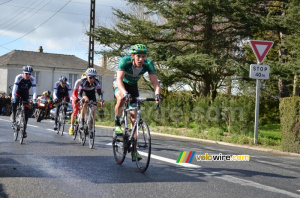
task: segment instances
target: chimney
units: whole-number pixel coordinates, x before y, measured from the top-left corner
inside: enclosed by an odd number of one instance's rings
[[[107,68],[107,57],[104,55],[103,54],[102,61],[102,68],[105,69]]]
[[[40,46],[38,51],[41,53],[43,53],[43,49],[42,46]]]

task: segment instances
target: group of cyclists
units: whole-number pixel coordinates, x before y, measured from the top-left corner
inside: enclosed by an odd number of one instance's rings
[[[126,102],[131,102],[131,106],[135,106],[134,98],[139,97],[138,84],[139,79],[147,72],[148,72],[150,80],[153,84],[155,93],[156,102],[157,104],[162,103],[161,90],[152,61],[146,58],[148,53],[146,45],[141,44],[137,44],[131,47],[131,54],[120,59],[117,72],[116,72],[113,83],[114,93],[117,100],[115,107],[115,123],[114,132],[117,136],[122,134],[120,119],[122,112],[122,108]],[[84,111],[90,100],[95,102],[92,111],[95,118],[97,106],[96,92],[101,103],[104,103],[103,96],[99,82],[97,78],[97,70],[89,67],[75,83],[72,91],[71,87],[65,76],[61,76],[54,86],[53,96],[53,100],[56,106],[54,130],[57,130],[57,124],[58,112],[61,105],[72,101],[73,111],[71,117],[71,125],[69,129],[69,134],[74,135],[74,125],[80,106],[82,110],[80,113],[83,119]],[[23,66],[23,73],[16,76],[13,88],[12,97],[12,111],[11,120],[14,124],[16,120],[16,112],[17,104],[22,100],[25,105],[25,128],[23,138],[27,138],[26,127],[29,115],[29,90],[32,86],[33,95],[32,100],[33,104],[36,105],[37,96],[36,89],[36,83],[35,79],[32,75],[33,69],[31,65]],[[130,112],[131,123],[134,123],[136,116],[135,110]],[[81,130],[83,129],[84,121],[85,120],[81,119],[79,126]],[[64,107],[65,111],[68,110],[66,104]]]

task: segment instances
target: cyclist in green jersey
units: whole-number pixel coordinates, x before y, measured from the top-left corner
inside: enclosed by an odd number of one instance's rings
[[[137,44],[131,47],[131,56],[126,56],[120,59],[117,72],[115,77],[114,84],[114,93],[117,100],[115,107],[115,126],[114,131],[117,135],[123,134],[120,125],[120,117],[122,113],[122,108],[124,105],[125,101],[132,97],[139,97],[139,93],[137,84],[139,80],[147,71],[150,79],[154,86],[155,94],[157,101],[155,102],[159,103],[162,101],[162,97],[160,95],[161,89],[156,75],[154,66],[152,62],[146,58],[147,54],[147,49],[145,45],[141,44]],[[132,125],[136,117],[136,112],[132,111],[131,110],[130,114]]]

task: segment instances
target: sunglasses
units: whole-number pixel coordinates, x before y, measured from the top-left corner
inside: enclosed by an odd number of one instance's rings
[[[95,76],[89,76],[89,79],[95,79]]]
[[[31,75],[31,73],[25,73],[25,75]]]

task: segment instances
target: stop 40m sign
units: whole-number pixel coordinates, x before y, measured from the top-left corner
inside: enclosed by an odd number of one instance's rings
[[[249,77],[255,79],[269,79],[270,67],[267,65],[263,65],[251,64],[250,67],[250,73]]]

